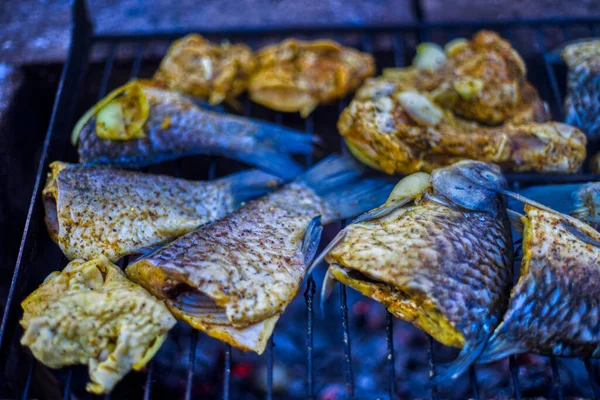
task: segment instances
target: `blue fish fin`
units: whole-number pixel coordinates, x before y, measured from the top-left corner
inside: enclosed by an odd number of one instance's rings
[[[308,267],[315,255],[319,245],[323,228],[321,224],[321,216],[317,216],[311,220],[309,225],[306,231],[304,239],[302,245],[302,252],[304,256],[304,265]]]
[[[521,349],[518,344],[507,341],[501,339],[496,336],[494,336],[488,343],[484,350],[478,358],[477,363],[482,364],[493,362],[512,355],[522,353],[527,351]]]
[[[471,345],[470,343],[466,343],[456,359],[451,363],[449,365],[448,369],[442,373],[435,376],[426,384],[426,387],[430,387],[435,386],[449,379],[454,379],[466,371],[477,359],[483,351],[486,345],[489,335],[475,345]]]
[[[230,191],[233,196],[236,203],[237,204],[262,196],[268,193],[282,185],[284,181],[276,176],[259,170],[248,170],[230,175],[219,180],[229,183]]]
[[[236,159],[270,173],[287,181],[292,180],[302,173],[303,167],[291,157],[290,153],[281,152],[265,147],[266,148],[256,149],[249,153],[240,152],[233,154],[227,154],[226,156]]]
[[[365,168],[351,157],[340,155],[331,155],[318,163],[303,174],[299,179],[321,196],[328,193],[344,184],[352,182],[360,178],[365,173]]]
[[[517,193],[532,200],[536,201],[561,213],[568,214],[573,211],[574,207],[572,195],[584,185],[582,184],[562,184],[558,185],[554,185],[534,186],[517,191]],[[521,202],[513,199],[509,199],[508,203],[509,208],[522,213],[523,207]]]
[[[386,201],[394,186],[394,185],[383,179],[373,178],[368,178],[346,184],[327,194],[323,197],[328,204],[336,213],[336,219],[340,220],[354,217],[365,212],[380,206]]]

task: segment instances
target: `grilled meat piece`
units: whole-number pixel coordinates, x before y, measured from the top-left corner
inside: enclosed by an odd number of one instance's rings
[[[54,272],[47,277],[43,284],[22,302],[24,314],[20,323],[25,331],[20,343],[28,347],[39,361],[52,368],[78,364],[88,364],[91,382],[86,385],[87,391],[97,394],[109,393],[116,383],[132,369],[141,370],[158,350],[165,339],[169,330],[177,322],[163,303],[152,296],[140,286],[129,281],[121,270],[106,258],[102,256],[90,261],[74,260],[61,272]]]
[[[128,254],[141,253],[193,230],[199,226],[216,220],[229,214],[243,202],[266,193],[281,183],[274,176],[258,171],[248,171],[210,182],[188,181],[167,176],[147,174],[95,166],[73,165],[54,161],[50,166],[50,171],[43,196],[46,213],[46,225],[51,237],[69,259],[81,258],[89,260],[101,255],[115,261]]]
[[[445,345],[462,348],[458,357],[446,372],[439,377],[456,376],[465,370],[479,355],[500,319],[505,309],[512,281],[512,243],[510,227],[502,199],[494,190],[504,187],[506,183],[498,167],[491,164],[472,161],[462,161],[450,167],[435,170],[432,175],[417,173],[401,180],[384,206],[367,214],[345,228],[332,245],[325,250],[325,259],[330,265],[324,289],[330,287],[332,278],[341,282],[382,303],[394,316],[412,323]],[[393,211],[381,214],[387,209]]]
[[[208,99],[210,104],[218,104],[226,100],[232,100],[245,91],[248,84],[248,80],[256,65],[254,55],[251,49],[247,45],[223,43],[219,45],[211,42],[198,34],[190,34],[176,41],[172,44],[154,76],[154,80],[172,89],[197,97]]]
[[[557,172],[565,173],[578,171],[586,155],[586,136],[577,129],[562,123],[531,123],[519,125],[509,124],[497,127],[486,127],[457,118],[450,112],[437,106],[429,97],[415,91],[404,91],[380,96],[373,100],[364,101],[356,99],[343,111],[338,122],[338,129],[354,155],[366,164],[390,174],[406,174],[418,171],[430,171],[463,159],[471,159],[497,163],[503,170],[522,171]]]
[[[577,191],[575,191],[572,196],[574,205],[574,208],[570,214],[583,222],[589,225],[595,230],[600,231],[600,182],[593,182],[582,185]]]
[[[493,361],[514,354],[528,352],[567,357],[600,357],[600,334],[598,322],[600,318],[598,288],[600,281],[600,234],[588,225],[575,219],[527,204],[525,208],[526,215],[521,218],[524,225],[523,254],[519,281],[512,291],[508,308],[501,323],[496,329],[479,361],[483,363]]]
[[[369,55],[328,40],[304,41],[289,39],[277,44],[263,48],[257,54],[257,68],[250,80],[248,91],[252,100],[272,109],[285,112],[300,112],[302,117],[307,117],[318,104],[327,103],[343,97],[360,85],[365,78],[374,74],[375,68],[373,57]]]
[[[600,93],[600,39],[587,39],[567,45],[562,51],[562,57],[569,67],[567,86],[568,93],[565,100],[566,122],[579,128],[591,139],[600,139],[600,107],[598,100]]]
[[[300,179],[262,198],[252,201],[229,216],[186,235],[157,251],[129,265],[126,271],[127,275],[166,303],[175,316],[210,335],[242,349],[262,353],[280,315],[295,295],[318,245],[321,231],[319,219],[325,224],[360,213],[381,203],[391,188],[389,184],[378,180],[359,180],[360,170],[353,160],[343,157],[332,157],[315,166]]]
[[[316,141],[315,137],[271,124],[256,121],[236,116],[207,111],[198,107],[187,98],[176,92],[155,87],[145,82],[136,82],[128,85],[130,89],[137,88],[135,103],[127,102],[123,104],[116,103],[119,97],[107,104],[114,92],[83,117],[74,129],[74,140],[79,134],[79,155],[81,163],[104,164],[129,167],[139,167],[194,154],[221,155],[239,160],[286,178],[295,178],[303,169],[291,158],[290,153],[306,154],[312,152],[312,143]],[[121,135],[113,136],[112,131],[127,128],[128,124],[123,128],[115,122],[123,119],[130,107],[142,110],[147,108],[146,119],[131,117],[139,128],[125,140],[120,140]],[[111,139],[104,139],[97,135],[109,131]],[[103,123],[96,124],[99,117]]]

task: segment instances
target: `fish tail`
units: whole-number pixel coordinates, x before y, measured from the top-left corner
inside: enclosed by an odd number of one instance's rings
[[[372,209],[380,206],[386,201],[394,186],[394,185],[383,179],[371,178],[357,180],[343,185],[322,197],[336,214],[336,219],[344,219],[351,218]]]
[[[259,124],[261,125],[261,129],[257,136],[259,138],[263,141],[268,143],[280,151],[295,154],[308,154],[312,153],[313,145],[321,143],[321,141],[319,137],[315,135],[298,131],[261,121]]]
[[[437,375],[430,380],[425,386],[429,387],[435,386],[449,379],[455,379],[467,370],[477,359],[483,351],[486,345],[488,336],[485,339],[474,345],[469,343],[466,343],[461,351],[456,358],[443,373]]]
[[[514,343],[500,339],[495,335],[488,343],[484,350],[479,357],[477,361],[479,364],[483,364],[488,363],[507,357],[511,355],[520,353],[522,352],[518,345]]]
[[[290,153],[278,151],[268,147],[255,149],[251,152],[243,152],[227,155],[230,157],[257,167],[265,171],[273,174],[287,181],[295,178],[303,172],[303,167],[291,157]]]
[[[344,184],[355,181],[366,172],[364,167],[349,156],[337,155],[331,155],[318,163],[303,174],[300,178],[308,186],[321,196],[326,194]]]
[[[275,189],[284,183],[284,181],[276,176],[260,170],[248,170],[234,174],[233,174],[222,179],[223,181],[228,183],[235,202],[238,204],[264,195]]]

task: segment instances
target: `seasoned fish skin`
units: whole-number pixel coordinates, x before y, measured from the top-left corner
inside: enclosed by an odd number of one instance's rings
[[[241,44],[231,44],[227,43],[217,44],[211,42],[197,34],[190,34],[173,42],[154,76],[154,80],[172,89],[194,96],[208,99],[209,103],[215,105],[227,100],[232,100],[246,90],[248,84],[248,80],[256,65],[254,54],[248,46]]]
[[[600,182],[592,182],[581,186],[577,191],[572,194],[574,208],[571,215],[590,225],[595,230],[600,231]]]
[[[101,139],[96,133],[96,118],[90,119],[83,127],[80,133],[78,151],[81,164],[104,164],[127,167],[140,167],[193,154],[223,155],[256,165],[264,169],[288,178],[293,178],[301,172],[302,168],[291,159],[288,152],[310,153],[315,138],[286,129],[240,117],[203,110],[198,107],[187,98],[176,92],[144,84],[143,91],[149,103],[149,115],[143,127],[145,137],[140,139],[120,140]]]
[[[439,341],[450,346],[461,347],[467,342],[479,342],[492,330],[501,316],[508,299],[511,280],[511,236],[505,219],[482,212],[467,212],[426,197],[379,220],[347,226],[345,239],[331,251],[325,260],[334,266],[331,271],[336,278],[381,302],[397,317],[412,323],[430,334]],[[361,281],[371,282],[369,286],[377,288],[374,294],[365,293],[365,289],[356,284]],[[351,279],[354,270],[362,275],[355,280],[344,278],[344,270]]]
[[[576,357],[600,357],[599,302],[597,287],[600,281],[600,248],[585,243],[571,232],[564,217],[526,204],[526,216],[521,217],[525,227],[523,242],[524,253],[519,281],[512,291],[510,301],[502,322],[496,329],[479,361],[488,362],[513,354],[528,352],[550,355]],[[595,240],[600,240],[600,234],[583,222],[573,227]]]
[[[561,54],[569,68],[567,80],[567,88],[568,92],[565,101],[565,108],[566,112],[565,121],[580,128],[590,139],[600,139],[600,107],[597,100],[600,93],[600,40],[588,39],[565,46]]]
[[[91,261],[73,260],[62,272],[54,272],[48,276],[42,285],[22,302],[24,314],[20,323],[25,331],[21,341],[22,345],[29,347],[35,357],[45,365],[54,368],[77,364],[89,364],[90,383],[85,387],[90,393],[101,394],[110,392],[116,383],[132,369],[140,371],[159,349],[169,330],[177,322],[164,304],[156,299],[141,287],[129,281],[121,270],[103,256]]]
[[[327,40],[305,41],[289,39],[275,45],[265,47],[256,54],[257,68],[250,79],[248,91],[253,101],[275,110],[286,112],[299,112],[305,119],[319,104],[327,103],[342,97],[360,85],[364,79],[375,74],[375,64],[372,56]]]
[[[459,160],[470,159],[497,163],[504,170],[568,173],[577,171],[585,159],[587,141],[585,135],[577,129],[565,124],[553,122],[541,124],[533,123],[518,125],[509,124],[497,127],[487,128],[455,118],[449,111],[439,108],[424,95],[410,91],[379,97],[375,100],[353,100],[342,113],[337,125],[340,133],[345,139],[353,153],[362,161],[389,174],[405,174],[421,171],[430,171],[453,163]],[[410,104],[401,99],[419,99],[427,108],[416,107],[412,109]]]
[[[176,317],[184,320],[197,329],[205,330],[209,334],[241,348],[262,353],[277,318],[297,292],[306,268],[301,246],[308,225],[315,216],[322,215],[324,222],[334,214],[313,190],[302,184],[293,183],[260,199],[249,202],[246,206],[228,217],[186,235],[156,252],[128,266],[126,273],[134,281],[139,283],[156,296],[164,300]],[[200,292],[209,297],[225,314],[216,327],[210,315],[203,319],[183,313],[176,297],[185,291]],[[244,342],[244,337],[230,328],[245,328],[270,318],[272,323],[268,332],[259,331],[257,343]],[[270,324],[261,323],[260,329]]]
[[[46,224],[51,237],[69,259],[81,258],[88,260],[103,255],[114,261],[128,254],[141,253],[193,230],[199,226],[218,219],[231,213],[239,205],[236,197],[233,177],[209,182],[189,181],[172,177],[120,170],[103,167],[76,165],[55,162],[50,165],[51,170],[43,194],[46,216]],[[243,173],[250,179],[250,174],[269,176],[257,171]],[[272,176],[274,187],[279,182]]]

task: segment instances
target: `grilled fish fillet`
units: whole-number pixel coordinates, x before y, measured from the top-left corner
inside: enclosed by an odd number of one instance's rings
[[[81,258],[88,260],[103,255],[114,261],[128,254],[141,253],[193,230],[199,226],[219,219],[232,212],[242,202],[265,193],[282,183],[274,176],[258,171],[248,171],[210,182],[188,181],[167,176],[146,174],[102,167],[88,166],[55,162],[50,165],[50,171],[43,196],[46,213],[45,221],[51,237],[69,259]]]
[[[251,49],[247,45],[223,43],[219,45],[211,42],[198,34],[190,34],[174,42],[169,49],[153,79],[169,88],[194,96],[207,99],[210,104],[218,104],[226,100],[232,100],[245,91],[248,84],[248,80],[256,65],[254,55]]]
[[[337,280],[382,303],[394,316],[412,323],[445,345],[462,348],[461,353],[444,375],[456,376],[462,372],[477,358],[500,319],[507,303],[512,279],[512,244],[510,227],[501,197],[492,190],[478,188],[474,182],[484,181],[492,189],[502,187],[506,184],[498,166],[472,161],[464,161],[447,168],[437,169],[430,178],[429,174],[417,173],[401,180],[382,209],[389,207],[393,211],[381,217],[364,219],[360,222],[349,225],[342,231],[341,238],[327,253],[325,259],[330,265],[327,277]],[[399,208],[393,206],[393,202],[404,205]]]
[[[124,140],[104,139],[97,135],[105,130],[106,123],[96,126],[97,118],[113,110],[114,101],[107,111],[106,99],[99,103],[98,110],[93,109],[80,120],[74,131],[75,141],[79,134],[79,157],[81,163],[102,164],[130,167],[139,167],[194,154],[219,155],[229,157],[251,164],[285,178],[295,178],[303,169],[291,158],[290,153],[306,154],[311,152],[315,137],[271,124],[234,116],[203,110],[179,93],[138,81],[134,87],[138,87],[137,103],[122,105],[111,122],[115,119],[120,120],[120,113],[125,115],[129,107],[147,108],[147,119],[138,121],[141,129],[132,138]]]
[[[24,314],[20,323],[25,331],[20,343],[28,347],[39,361],[52,368],[78,364],[88,364],[91,382],[86,385],[87,391],[97,394],[109,393],[116,383],[132,369],[141,370],[161,346],[169,329],[175,325],[176,321],[163,303],[152,296],[140,286],[129,281],[121,270],[103,256],[90,261],[74,260],[61,272],[54,272],[47,277],[43,284],[22,302]]]
[[[257,68],[250,80],[248,91],[253,101],[275,110],[287,112],[300,112],[302,117],[307,117],[317,105],[341,98],[360,85],[364,79],[374,74],[375,66],[372,56],[328,40],[302,41],[289,39],[275,45],[265,47],[256,54]]]
[[[600,139],[600,106],[597,100],[600,95],[600,39],[586,39],[565,46],[561,54],[569,69],[567,80],[567,96],[565,100],[566,122],[579,128],[591,139]]]
[[[496,329],[479,361],[490,362],[514,354],[529,352],[566,357],[600,357],[600,320],[598,288],[600,277],[600,234],[588,225],[573,219],[569,220],[557,213],[525,205],[526,215],[521,219],[524,225],[523,254],[519,281],[513,289],[508,307],[502,322]]]
[[[497,127],[485,127],[456,118],[452,113],[436,105],[429,97],[413,90],[380,96],[374,100],[354,100],[342,113],[338,122],[338,129],[354,155],[366,164],[390,174],[405,174],[421,171],[430,171],[463,159],[472,159],[499,164],[503,170],[551,172],[568,173],[578,171],[586,156],[586,136],[577,129],[563,123],[531,123],[519,125],[509,124]]]
[[[175,316],[210,335],[242,349],[262,353],[280,315],[295,295],[318,245],[321,229],[319,219],[325,224],[360,213],[383,201],[391,188],[389,184],[376,180],[358,180],[361,172],[353,160],[343,157],[333,157],[322,162],[309,171],[300,179],[262,198],[252,201],[229,216],[186,235],[157,251],[129,265],[126,271],[127,275],[166,303]]]

